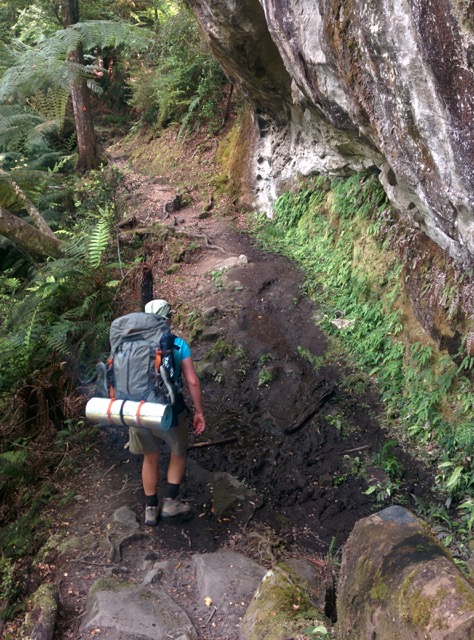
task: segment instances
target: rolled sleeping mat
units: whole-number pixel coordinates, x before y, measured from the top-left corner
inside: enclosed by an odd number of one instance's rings
[[[170,405],[155,403],[139,402],[127,400],[114,400],[106,398],[98,398],[94,397],[89,400],[86,406],[85,413],[87,420],[93,424],[108,424],[117,426],[146,428],[156,432],[161,432],[166,431],[172,426],[172,409]]]

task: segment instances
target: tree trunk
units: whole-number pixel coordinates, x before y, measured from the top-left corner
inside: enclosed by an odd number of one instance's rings
[[[95,169],[99,167],[101,161],[92,117],[90,95],[86,80],[82,78],[78,77],[73,81],[71,88],[71,94],[78,144],[78,161],[75,169],[82,170]],[[79,21],[79,5],[78,0],[63,0],[61,3],[63,26],[65,28]],[[84,59],[82,48],[79,46],[75,51],[68,56],[68,61],[83,65]]]
[[[39,230],[45,234],[54,237],[54,233],[53,232],[39,211],[30,199],[29,199],[16,182],[10,180],[10,185],[20,201],[26,209],[31,217],[35,222]],[[6,172],[0,169],[0,174],[8,177]]]
[[[0,234],[11,241],[34,262],[43,261],[48,257],[59,258],[62,254],[61,245],[61,241],[53,235],[46,234],[29,224],[19,217],[11,213],[6,209],[0,206]]]

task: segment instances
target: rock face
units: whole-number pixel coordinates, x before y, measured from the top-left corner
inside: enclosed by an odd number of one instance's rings
[[[338,639],[343,640],[366,640],[370,638],[382,638],[388,640],[469,640],[474,637],[474,590],[472,584],[466,580],[428,529],[408,511],[401,507],[393,506],[358,522],[344,547],[339,585],[338,610]]]
[[[230,77],[238,83],[254,104],[257,133],[254,162],[257,207],[269,212],[274,199],[299,176],[317,173],[341,174],[372,167],[379,171],[382,182],[396,209],[459,261],[468,261],[474,254],[474,9],[472,0],[351,0],[238,0],[187,0],[195,12],[212,49]]]

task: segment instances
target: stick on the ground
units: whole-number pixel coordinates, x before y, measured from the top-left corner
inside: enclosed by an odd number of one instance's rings
[[[206,622],[206,625],[209,624],[215,614],[217,610],[217,608],[215,605],[211,613]]]
[[[308,423],[325,403],[328,398],[333,394],[334,388],[332,387],[326,387],[323,391],[318,400],[311,404],[295,421],[291,426],[285,429],[285,434],[292,434]]]
[[[188,446],[188,450],[190,449],[221,445],[224,444],[228,444],[237,441],[238,439],[235,435],[234,437],[230,437],[219,440],[202,442],[192,444]]]
[[[365,445],[364,445],[354,448],[341,451],[340,454],[346,454],[356,452],[370,448],[372,446],[369,444]]]

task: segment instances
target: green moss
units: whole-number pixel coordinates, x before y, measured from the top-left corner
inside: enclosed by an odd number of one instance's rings
[[[259,387],[270,384],[275,381],[278,376],[278,370],[274,367],[265,367],[259,371],[258,376],[258,381],[257,386]]]
[[[355,579],[357,585],[361,585],[366,583],[371,580],[371,575],[373,571],[373,562],[370,558],[366,557],[361,557],[358,561],[355,568]]]
[[[250,164],[247,159],[250,157],[250,148],[253,138],[253,132],[252,115],[250,109],[245,109],[240,113],[231,130],[219,146],[217,157],[222,169],[220,176],[215,181],[216,187],[222,192],[229,194],[234,199],[241,197],[245,198],[246,194],[252,192],[252,181],[250,175]]]
[[[386,601],[390,593],[389,589],[387,585],[383,580],[381,576],[379,571],[377,571],[374,582],[373,586],[370,590],[370,596],[372,600],[379,601]]]
[[[190,342],[192,342],[199,338],[205,327],[205,322],[200,312],[195,308],[190,309],[186,306],[182,306],[174,317],[174,323],[184,330],[188,337]]]
[[[460,576],[455,577],[456,590],[458,594],[464,599],[464,603],[459,609],[459,613],[474,612],[474,591],[472,586],[468,582]]]
[[[134,584],[126,582],[119,581],[112,577],[104,577],[97,580],[92,586],[90,592],[90,596],[91,596],[100,591],[119,592],[125,590],[130,590],[136,587]]]
[[[218,338],[213,345],[207,352],[205,357],[206,361],[210,361],[221,360],[226,357],[231,355],[234,351],[233,344],[223,338]]]
[[[266,577],[260,586],[256,596],[250,605],[244,619],[243,626],[248,628],[246,635],[250,640],[283,640],[299,633],[310,624],[316,626],[321,623],[328,624],[323,615],[312,606],[308,596],[295,576],[290,573],[282,566],[277,566]]]
[[[40,619],[52,629],[56,615],[57,607],[57,591],[53,584],[46,583],[41,585],[31,597],[29,606],[30,610],[27,614],[19,632],[19,638],[30,638],[35,625]]]
[[[35,593],[32,599],[33,606],[39,606],[43,610],[50,611],[56,609],[57,605],[55,595],[55,590],[53,585],[47,583],[40,586]]]
[[[250,361],[244,348],[241,344],[236,346],[234,353],[235,359],[236,357],[237,365],[235,371],[237,373],[242,377],[246,376],[249,371],[251,366]]]
[[[430,596],[424,595],[420,589],[414,589],[413,586],[414,581],[421,569],[416,568],[404,580],[400,588],[398,598],[399,610],[401,617],[418,627],[423,628],[430,624],[434,628],[442,629],[446,626],[441,619],[436,617],[436,613],[442,601],[449,594],[445,587],[439,588],[436,593]]]
[[[35,564],[48,562],[60,555],[62,555],[72,550],[86,550],[94,543],[95,539],[92,533],[81,537],[73,536],[67,537],[67,534],[63,533],[58,533],[49,537],[37,554],[34,561]]]

